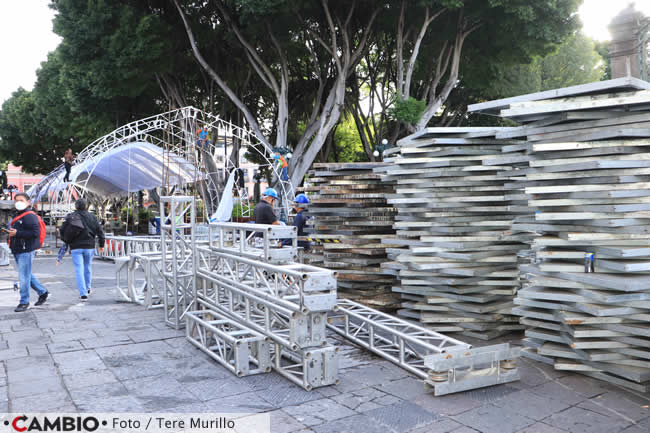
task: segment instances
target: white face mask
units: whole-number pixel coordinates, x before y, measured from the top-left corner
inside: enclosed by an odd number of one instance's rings
[[[27,203],[22,201],[17,201],[19,202],[15,202],[15,208],[20,211],[21,211],[27,208]]]

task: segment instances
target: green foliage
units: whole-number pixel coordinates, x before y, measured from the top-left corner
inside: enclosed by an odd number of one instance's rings
[[[396,97],[393,102],[393,106],[390,110],[390,115],[396,120],[406,124],[416,124],[420,119],[426,108],[426,103],[424,100],[420,100],[410,97],[404,101],[401,97]]]
[[[146,208],[140,208],[138,212],[138,220],[141,221],[149,221],[154,215],[154,213]]]
[[[128,205],[121,208],[121,214],[120,212],[121,221],[128,221],[126,220],[132,221],[133,215],[133,207]]]
[[[530,64],[515,65],[498,67],[499,78],[490,82],[489,87],[484,93],[486,97],[494,99],[583,84],[601,80],[605,73],[605,64],[602,58],[596,50],[594,41],[579,31],[566,40],[556,51],[544,57],[535,58]]]
[[[251,205],[238,201],[236,202],[235,202],[233,207],[232,216],[234,218],[239,217],[248,216],[252,215],[252,209],[253,205]]]
[[[611,59],[609,55],[609,41],[595,41],[595,49],[598,53],[604,60],[604,73],[601,80],[607,80],[611,79]]]
[[[133,119],[145,117],[182,104],[193,104],[243,125],[239,111],[197,65],[174,3],[168,0],[52,0],[51,5],[57,12],[53,28],[64,40],[41,66],[33,92],[18,89],[0,110],[0,160],[10,160],[31,172],[46,173],[61,163],[62,152],[70,145],[76,153],[110,130]],[[457,87],[447,103],[459,112],[467,101],[504,96],[508,92],[525,93],[530,89],[561,86],[593,78],[599,69],[578,68],[598,59],[593,57],[577,60],[594,46],[576,39],[573,48],[555,53],[555,62],[535,60],[553,52],[577,27],[576,9],[581,0],[408,0],[406,23],[413,36],[423,19],[425,6],[435,12],[443,7],[449,9],[434,22],[423,42],[415,67],[410,99],[395,96],[391,116],[403,125],[417,123],[424,110],[432,72],[441,47],[455,40],[461,7],[464,21],[481,25],[465,40]],[[337,72],[327,46],[331,40],[322,3],[328,4],[337,24],[337,43],[344,42],[339,26],[348,15],[351,2],[298,0],[222,0],[234,21],[270,71],[280,71],[280,56],[269,32],[273,34],[287,60],[289,74],[287,143],[296,144],[305,132],[321,82],[325,84],[325,97]],[[214,2],[179,0],[206,60],[254,114],[267,137],[275,135],[278,109],[274,94],[249,64],[246,54]],[[352,42],[363,30],[370,11],[382,7],[371,41],[373,62],[360,66],[367,71],[381,66],[386,72],[376,76],[387,89],[387,102],[396,88],[394,78],[395,35],[401,0],[358,0],[348,22]],[[329,157],[339,161],[359,161],[367,159],[353,121],[342,118],[334,136],[335,147]],[[386,121],[372,129],[372,134],[386,135],[385,130],[396,122]],[[260,160],[250,149],[246,157],[252,161]],[[405,54],[414,47],[407,41]],[[564,62],[571,67],[565,70],[560,66]]]
[[[362,143],[353,120],[349,118],[343,118],[337,127],[334,137],[334,145],[336,150],[330,154],[330,162],[358,162],[367,161],[368,159],[364,151]]]

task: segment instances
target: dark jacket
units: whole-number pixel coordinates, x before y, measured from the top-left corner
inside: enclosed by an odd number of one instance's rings
[[[309,216],[305,215],[305,211],[303,210],[295,214],[293,225],[297,227],[297,235],[302,238],[308,234],[304,231]],[[305,249],[306,250],[310,250],[311,246],[311,242],[304,240],[298,240],[297,245]]]
[[[11,238],[10,247],[12,253],[15,254],[25,253],[34,251],[40,248],[40,241],[39,237],[40,233],[40,227],[38,217],[32,213],[24,216],[10,227],[17,230],[16,235]],[[15,218],[27,212],[32,211],[32,207],[29,207],[24,210],[16,214]]]
[[[256,224],[272,224],[277,221],[277,217],[274,212],[273,207],[269,203],[262,199],[254,208],[253,215],[253,219]]]
[[[62,234],[67,227],[73,214],[79,214],[86,228],[86,231],[82,232],[75,240],[69,243],[70,250],[83,249],[95,249],[95,238],[97,238],[100,247],[104,247],[105,243],[105,238],[103,230],[96,217],[87,211],[75,211],[67,216],[60,230]]]

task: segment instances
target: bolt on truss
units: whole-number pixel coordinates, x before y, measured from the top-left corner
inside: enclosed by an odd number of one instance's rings
[[[196,243],[194,228],[196,222],[195,205],[195,198],[190,196],[170,196],[161,198],[160,203],[161,227],[161,247],[163,286],[163,298],[165,314],[165,322],[170,326],[176,329],[184,327],[184,314],[193,308],[196,289],[195,281]]]
[[[443,395],[516,381],[521,379],[516,364],[515,359],[520,357],[520,347],[510,347],[508,343],[499,344],[476,348],[452,348],[440,354],[429,355],[424,358],[424,365],[430,370],[424,382],[433,387],[435,396]]]
[[[193,344],[239,377],[268,372],[271,370],[269,339],[261,334],[245,327],[216,311],[212,310],[200,310],[186,313],[186,337]]]
[[[519,356],[519,349],[510,347],[506,344],[473,349],[466,343],[381,312],[350,300],[339,299],[335,310],[328,319],[328,328],[366,349],[390,361],[423,379],[434,387],[435,395],[440,395],[518,380],[519,376],[512,359]]]

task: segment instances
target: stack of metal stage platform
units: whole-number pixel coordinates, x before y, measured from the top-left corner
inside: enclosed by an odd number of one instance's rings
[[[469,106],[470,111],[495,114],[520,122],[522,126],[496,133],[496,139],[526,140],[524,145],[509,149],[529,162],[517,173],[505,173],[527,198],[533,217],[516,220],[512,231],[534,233],[528,264],[521,264],[521,272],[526,278],[525,286],[518,293],[515,312],[526,327],[525,354],[531,358],[553,364],[556,369],[575,371],[643,392],[650,390],[650,84],[630,77]]]

